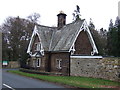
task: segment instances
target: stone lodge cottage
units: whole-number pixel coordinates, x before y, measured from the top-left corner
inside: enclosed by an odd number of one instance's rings
[[[93,55],[98,53],[98,51],[92,36],[85,19],[83,19],[77,20],[71,23],[66,25],[66,17],[67,15],[62,12],[61,12],[57,15],[58,17],[58,26],[56,27],[51,27],[40,25],[36,25],[33,31],[33,32],[28,48],[27,53],[31,56],[28,61],[27,63],[29,67],[36,69],[42,72],[46,72],[59,73],[63,75],[70,75],[70,62],[71,56],[88,56]]]

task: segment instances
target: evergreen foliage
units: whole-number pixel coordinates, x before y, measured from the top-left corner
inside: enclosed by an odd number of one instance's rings
[[[120,47],[119,49],[120,43],[120,20],[117,16],[115,23],[115,25],[111,26],[111,22],[112,23],[111,21],[109,25],[109,30],[107,34],[107,43],[108,51],[108,55],[113,56],[120,56]]]
[[[95,26],[92,21],[92,19],[90,19],[89,28],[90,30],[96,45],[99,53],[97,54],[102,55],[104,55],[105,57],[106,53],[106,48],[107,38],[107,34],[106,36],[107,31],[102,28],[99,30],[101,31],[95,30]]]

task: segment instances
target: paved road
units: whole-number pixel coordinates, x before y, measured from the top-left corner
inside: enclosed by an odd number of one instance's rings
[[[6,72],[6,69],[3,69],[2,73],[2,77],[3,81],[2,82],[3,86],[2,84],[3,88],[9,88],[14,90],[16,88],[65,88],[65,87],[58,85],[52,83],[46,82],[39,80],[34,79],[22,76],[13,74],[11,73]]]

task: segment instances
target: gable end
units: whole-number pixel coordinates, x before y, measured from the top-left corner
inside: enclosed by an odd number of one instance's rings
[[[74,46],[77,39],[81,32],[84,31],[86,32],[87,36],[92,47],[91,55],[93,55],[97,53],[98,55],[98,51],[92,36],[87,24],[87,23],[84,19],[84,21],[81,27],[80,28],[80,29],[77,35],[76,36],[76,37],[69,51],[70,53],[71,51],[73,46]],[[91,46],[89,45],[88,45],[89,47]]]

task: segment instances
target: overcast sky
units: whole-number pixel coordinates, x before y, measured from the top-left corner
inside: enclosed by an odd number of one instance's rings
[[[40,14],[41,15],[40,20],[40,24],[47,26],[56,26],[57,24],[57,16],[56,16],[61,10],[68,15],[67,16],[67,23],[71,23],[72,21],[73,16],[72,15],[73,11],[76,9],[76,5],[79,5],[81,14],[82,15],[81,18],[86,20],[89,25],[89,21],[91,17],[92,19],[92,20],[95,25],[97,29],[103,28],[107,29],[109,25],[110,19],[113,19],[113,23],[118,15],[118,1],[120,1],[120,0],[1,0],[0,3],[0,26],[8,16],[14,16],[12,17],[20,16],[21,18],[25,18],[31,14],[35,12]]]

